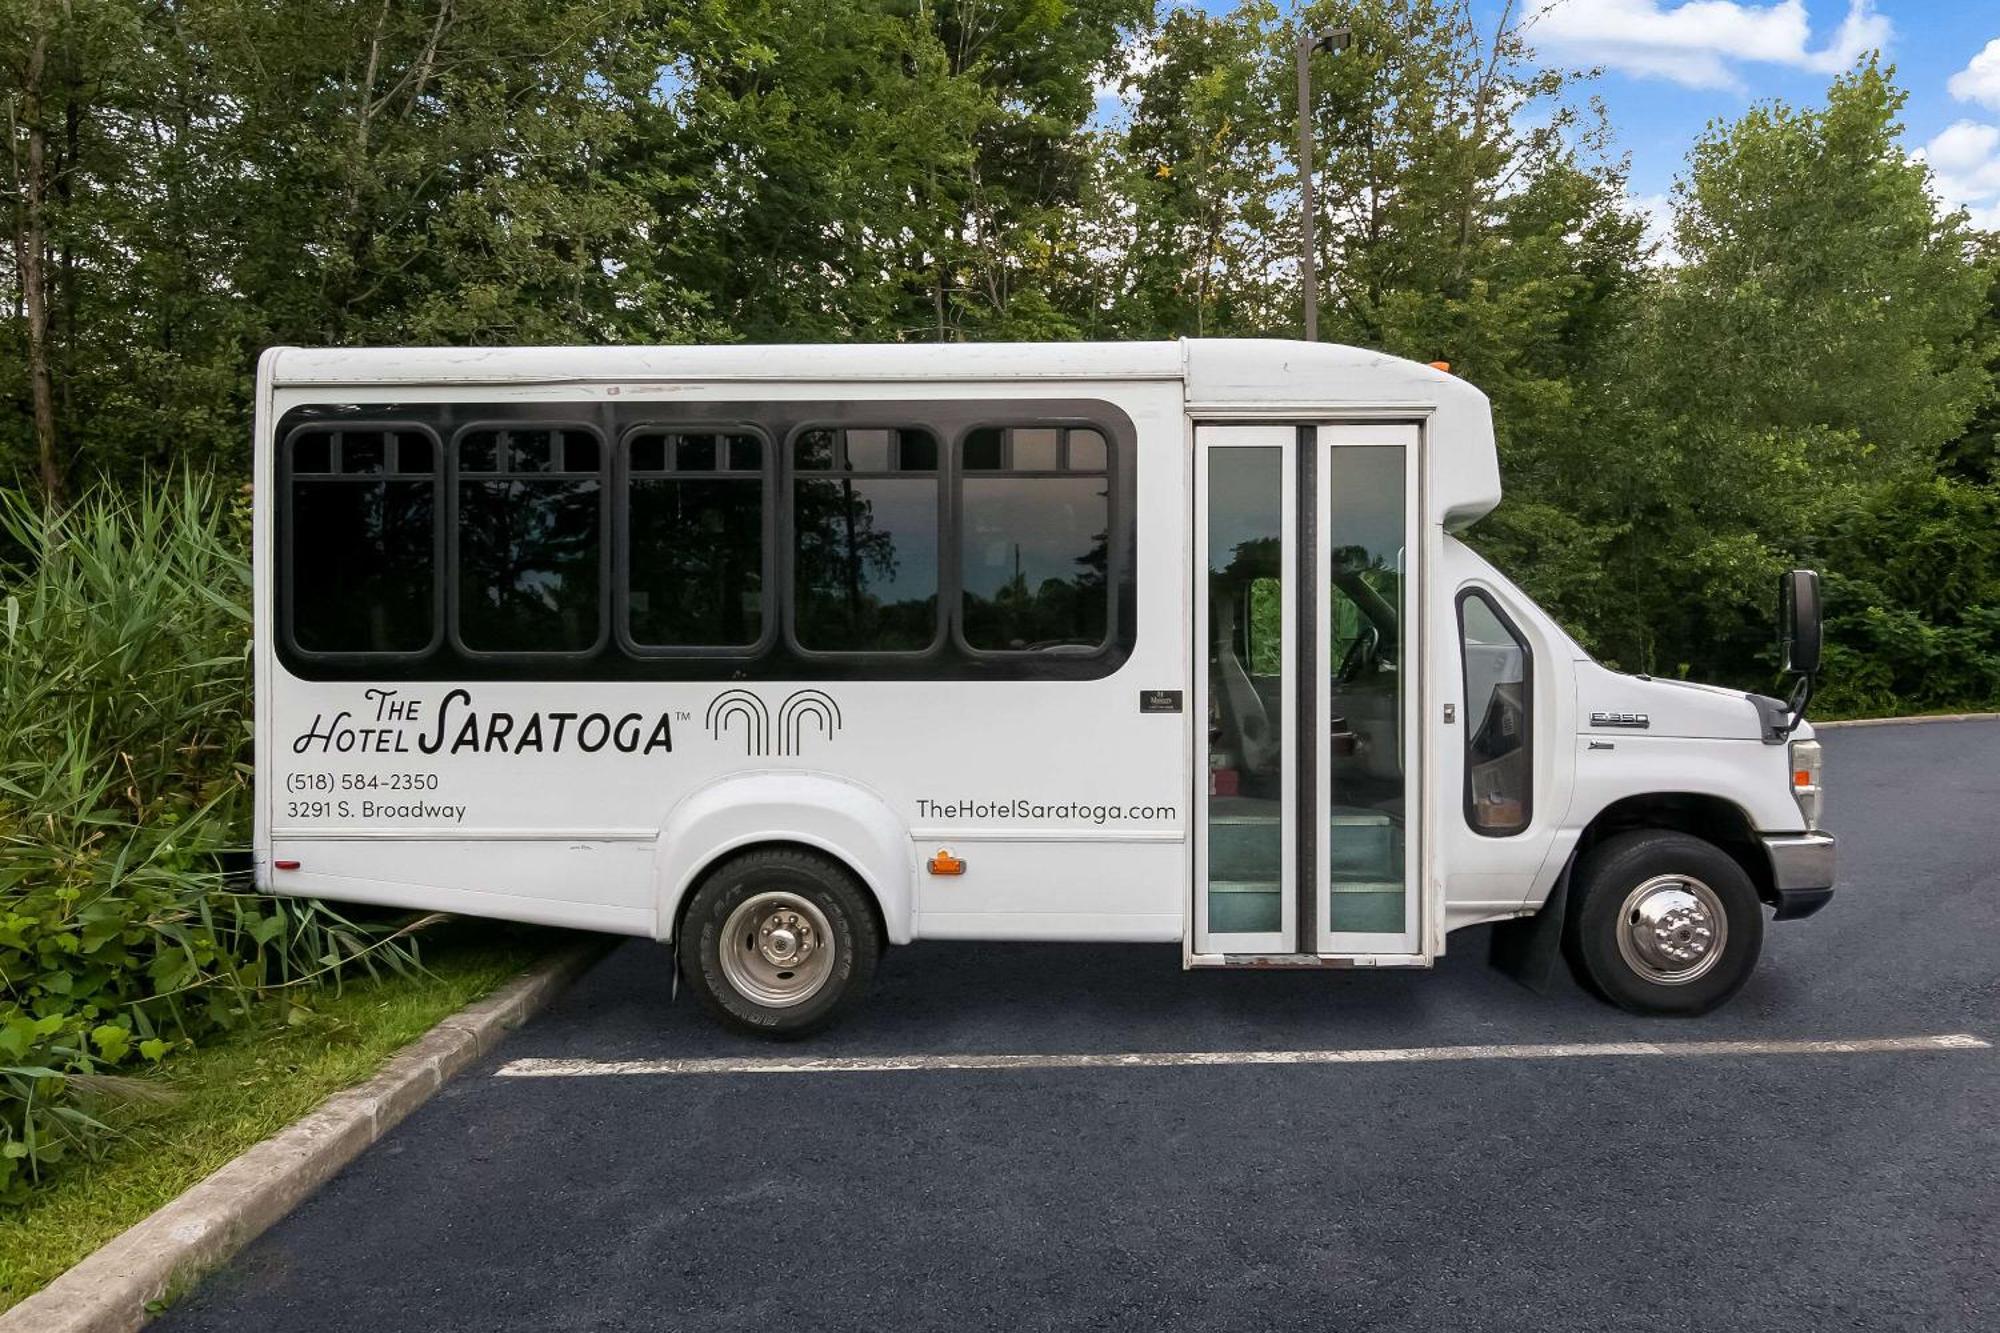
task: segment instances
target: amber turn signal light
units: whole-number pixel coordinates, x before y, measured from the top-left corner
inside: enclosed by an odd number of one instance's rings
[[[1439,360],[1427,363],[1430,367],[1441,372],[1449,373],[1451,369],[1451,362]]]
[[[927,860],[927,868],[932,875],[953,876],[962,875],[966,868],[966,862],[952,854],[949,849],[941,849]]]

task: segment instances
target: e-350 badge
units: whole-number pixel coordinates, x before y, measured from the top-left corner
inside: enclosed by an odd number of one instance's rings
[[[1591,715],[1591,723],[1593,727],[1637,729],[1648,729],[1651,724],[1647,713],[1595,711]]]

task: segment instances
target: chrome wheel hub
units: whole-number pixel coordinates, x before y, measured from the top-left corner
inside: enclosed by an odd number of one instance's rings
[[[798,895],[779,890],[751,895],[730,914],[720,935],[719,962],[727,982],[746,998],[764,1007],[781,1008],[800,1004],[821,990],[832,973],[835,953],[830,925],[818,906]]]
[[[1667,875],[1645,880],[1626,897],[1620,916],[1617,941],[1622,959],[1646,980],[1665,985],[1687,984],[1708,973],[1720,959],[1727,941],[1727,918],[1719,898],[1707,884],[1685,876]]]
[[[759,928],[759,950],[766,961],[777,967],[791,967],[809,957],[816,947],[813,927],[795,912],[785,909],[768,915]]]

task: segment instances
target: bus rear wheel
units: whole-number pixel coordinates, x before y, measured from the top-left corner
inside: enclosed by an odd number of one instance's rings
[[[879,958],[879,938],[865,889],[838,863],[811,852],[773,847],[736,856],[708,873],[695,892],[676,942],[678,965],[706,1008],[727,1026],[745,1033],[781,1039],[799,1037],[826,1027],[862,996]]]
[[[1614,1004],[1637,1013],[1690,1016],[1708,1012],[1732,997],[1749,978],[1761,950],[1764,913],[1755,889],[1745,871],[1727,852],[1695,836],[1668,830],[1638,830],[1611,837],[1587,851],[1574,870],[1565,942],[1582,979]]]

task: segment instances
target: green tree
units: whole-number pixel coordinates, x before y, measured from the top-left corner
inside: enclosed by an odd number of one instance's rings
[[[1772,579],[1787,564],[1807,558],[1832,515],[1870,485],[1927,476],[1991,390],[1978,330],[1990,275],[1975,261],[1961,215],[1941,214],[1930,197],[1926,168],[1909,160],[1898,143],[1903,94],[1872,59],[1834,81],[1822,108],[1758,105],[1735,124],[1711,126],[1694,148],[1687,178],[1677,187],[1676,243],[1685,263],[1666,276],[1629,348],[1622,377],[1633,403],[1628,429],[1602,442],[1599,503],[1621,532],[1608,553],[1615,584],[1631,592],[1622,622],[1606,630],[1612,654],[1633,667],[1681,673],[1699,661],[1711,672],[1750,681],[1763,675]]]
[[[1128,82],[1133,96],[1129,122],[1109,146],[1116,191],[1108,200],[1123,216],[1123,233],[1109,250],[1118,275],[1111,298],[1113,327],[1137,336],[1202,336],[1269,328],[1272,285],[1265,276],[1284,251],[1274,214],[1269,161],[1283,133],[1265,69],[1277,11],[1268,0],[1248,0],[1226,18],[1191,9],[1173,9],[1148,39],[1149,66]]]
[[[621,276],[646,243],[644,202],[606,164],[630,133],[624,91],[647,81],[632,69],[639,0],[577,6],[541,0],[339,0],[195,0],[143,5],[131,0],[1,0],[0,55],[10,78],[12,241],[8,271],[24,316],[6,329],[25,369],[8,388],[32,406],[31,429],[10,436],[32,440],[45,490],[56,495],[71,471],[126,478],[178,456],[239,465],[247,458],[246,408],[255,353],[269,343],[545,342],[670,336],[679,326],[674,301]]]
[[[1986,276],[1969,259],[1971,239],[1959,213],[1941,216],[1927,189],[1927,168],[1909,159],[1899,140],[1905,94],[1872,59],[1833,83],[1824,106],[1802,110],[1774,102],[1754,108],[1731,127],[1713,126],[1696,142],[1687,179],[1677,188],[1676,246],[1686,261],[1659,307],[1659,336],[1683,355],[1659,359],[1659,391],[1689,418],[1761,428],[1835,431],[1861,443],[1857,464],[1882,469],[1932,462],[1941,444],[1957,435],[1991,386],[1972,341],[1987,293]]]
[[[1965,480],[1990,483],[2000,482],[2000,391],[1988,392],[1964,432],[1944,447],[1944,464],[1951,475]],[[1987,349],[1986,371],[1996,390],[2000,390],[2000,232],[1987,232],[1976,241],[1977,261],[1989,275],[1985,312],[1974,340]]]
[[[979,116],[969,160],[944,191],[954,210],[947,227],[943,288],[935,305],[944,312],[937,335],[1000,339],[1045,339],[1077,336],[1076,312],[1059,308],[1060,293],[1078,251],[1066,243],[1091,180],[1091,143],[1081,132],[1095,107],[1095,83],[1121,59],[1121,35],[1152,21],[1153,0],[922,0],[919,6],[945,52],[953,78],[972,81],[978,91]]]
[[[1486,33],[1464,0],[1364,0],[1357,4],[1309,6],[1299,21],[1316,29],[1341,16],[1354,27],[1354,43],[1344,55],[1318,65],[1315,142],[1322,146],[1319,195],[1325,211],[1317,227],[1328,336],[1419,360],[1445,360],[1493,397],[1502,456],[1510,478],[1536,471],[1539,451],[1571,451],[1580,444],[1589,410],[1578,398],[1590,389],[1604,337],[1629,320],[1637,299],[1642,226],[1624,207],[1625,164],[1608,154],[1609,131],[1599,107],[1575,104],[1575,75],[1536,66],[1510,4]],[[1296,235],[1296,191],[1282,226]],[[1288,52],[1294,37],[1288,28],[1280,47]]]
[[[620,91],[632,83],[626,53],[640,13],[636,0],[577,6],[534,0],[440,0],[427,4],[212,1],[201,9],[197,40],[212,52],[240,110],[217,133],[224,159],[249,166],[214,192],[240,245],[234,273],[260,306],[260,337],[304,342],[562,342],[636,332],[618,301],[617,267],[640,242],[644,206],[606,166],[630,131]]]
[[[105,352],[122,360],[122,348],[94,345],[104,277],[120,266],[121,227],[105,223],[143,207],[156,145],[140,118],[153,100],[158,77],[154,37],[137,6],[119,0],[0,0],[0,111],[4,111],[7,142],[6,173],[0,184],[9,222],[9,242],[0,263],[14,316],[0,332],[0,386],[25,408],[21,421],[0,425],[0,459],[31,467],[46,499],[59,504],[68,492],[75,451],[70,434],[75,419],[95,406],[75,380]]]
[[[759,341],[872,340],[934,336],[933,293],[956,207],[946,196],[947,185],[967,168],[980,113],[975,86],[953,78],[943,46],[916,14],[841,0],[760,0],[742,5],[693,4],[656,19],[651,32],[654,85],[630,95],[637,134],[617,168],[652,205],[650,264],[666,290],[681,292],[702,337]]]

